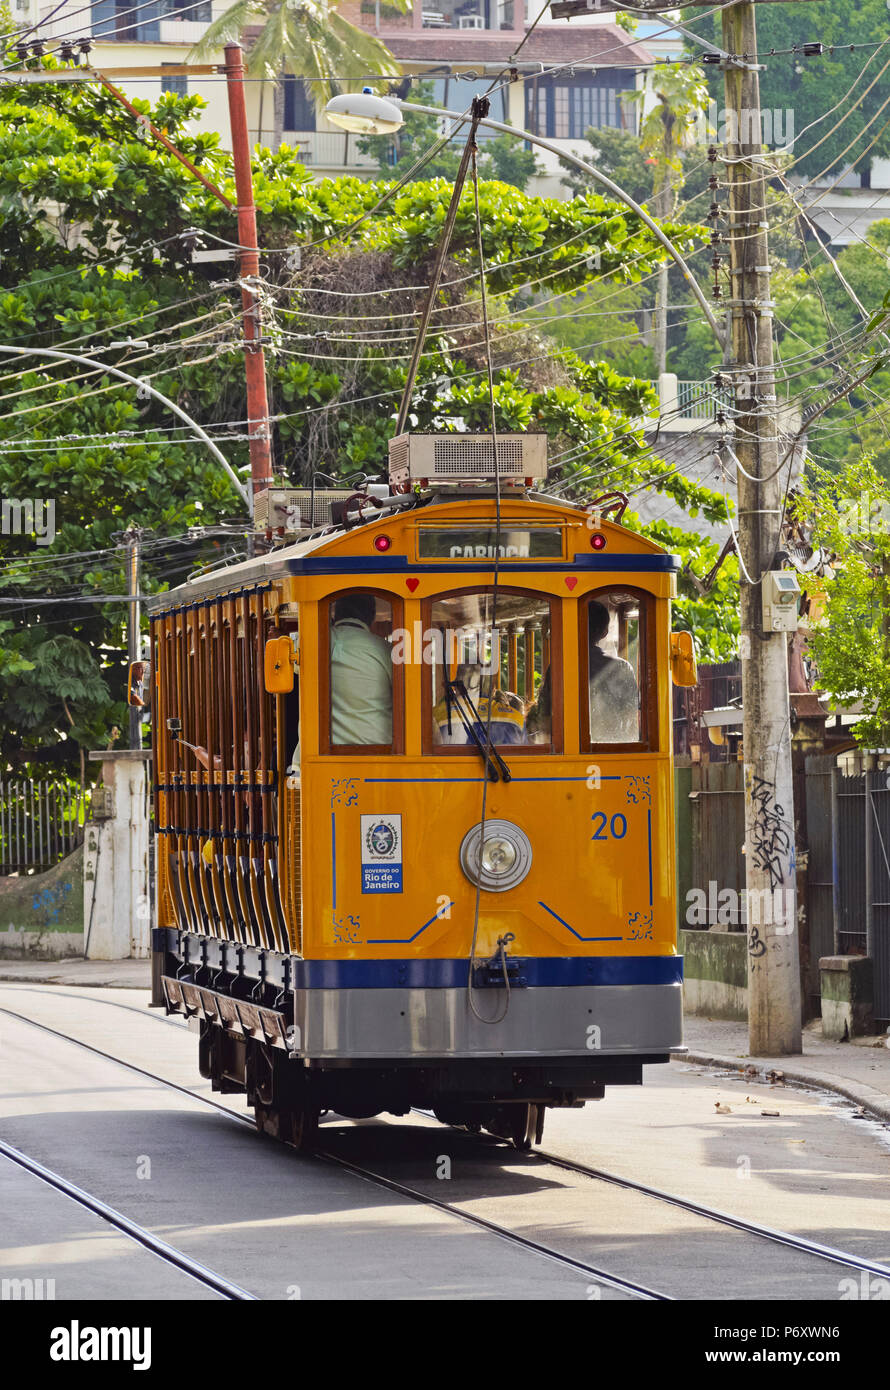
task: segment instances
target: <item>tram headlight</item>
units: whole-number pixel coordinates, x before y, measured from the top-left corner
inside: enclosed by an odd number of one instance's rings
[[[472,883],[488,891],[498,892],[510,889],[522,882],[531,868],[532,856],[531,844],[525,832],[511,822],[502,820],[490,820],[475,826],[465,835],[460,848],[460,861],[463,872]]]
[[[483,840],[480,851],[480,860],[483,870],[488,874],[499,876],[509,873],[517,858],[515,846],[506,838],[498,836],[492,836]]]

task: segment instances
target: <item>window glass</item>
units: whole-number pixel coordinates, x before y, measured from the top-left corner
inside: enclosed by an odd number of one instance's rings
[[[448,78],[435,78],[432,83],[434,95],[430,104],[461,112],[468,110],[474,97],[486,95],[491,84],[490,79],[480,79],[466,80],[456,76]],[[508,122],[507,87],[491,92],[489,99],[491,103],[490,118]],[[477,140],[492,139],[499,133],[481,126],[477,132]],[[471,21],[465,20],[461,24],[460,19],[455,27],[469,27]],[[442,122],[443,129],[451,127],[447,121]]]
[[[390,746],[393,741],[393,665],[390,641],[393,629],[392,605],[385,599],[362,590],[337,595],[329,609],[330,690],[330,743],[336,746]]]
[[[595,593],[582,607],[582,650],[586,646],[587,713],[589,742],[593,744],[621,744],[641,742],[645,736],[644,719],[641,692],[645,687],[645,642],[644,635],[645,613],[643,599],[622,589]]]
[[[550,669],[551,601],[543,596],[499,590],[496,608],[491,590],[482,590],[435,600],[430,607],[430,623],[435,635],[430,666],[431,700],[431,744],[435,750],[446,746],[473,747],[484,736],[490,720],[491,743],[504,746],[550,746],[552,734],[552,702]]]

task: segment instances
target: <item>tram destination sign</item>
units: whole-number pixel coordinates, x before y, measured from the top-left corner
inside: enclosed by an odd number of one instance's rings
[[[508,522],[501,526],[499,539],[495,529],[490,527],[453,527],[441,528],[423,527],[418,530],[418,559],[476,560],[542,558],[561,559],[563,555],[563,539],[561,527],[514,528]]]

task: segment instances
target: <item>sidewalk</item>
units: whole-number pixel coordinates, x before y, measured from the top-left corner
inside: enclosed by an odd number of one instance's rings
[[[48,961],[24,960],[0,960],[0,982],[37,983],[86,987],[102,987],[140,989],[150,993],[150,961],[143,960],[92,961],[76,957],[67,959]]]
[[[783,1080],[790,1084],[799,1083],[830,1091],[845,1097],[885,1121],[890,1121],[890,1052],[883,1039],[862,1038],[853,1043],[828,1041],[822,1038],[819,1019],[806,1026],[803,1037],[803,1055],[788,1057],[751,1057],[748,1052],[747,1026],[741,1023],[687,1016],[684,1022],[684,1042],[689,1050],[687,1056],[675,1059],[702,1065],[721,1066],[744,1072],[749,1066],[759,1073],[781,1072]]]

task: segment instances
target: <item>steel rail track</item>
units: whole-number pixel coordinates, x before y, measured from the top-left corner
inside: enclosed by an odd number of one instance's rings
[[[725,1226],[792,1248],[830,1262],[870,1273],[890,1282],[890,1267],[792,1233],[751,1221],[637,1181],[535,1148],[528,1151],[525,1156],[592,1179],[643,1195]],[[485,1144],[502,1146],[510,1142],[493,1136],[472,1134],[466,1131],[466,1139]],[[417,1114],[441,1124],[431,1112],[415,1109]]]
[[[534,1150],[535,1156],[557,1167],[609,1184],[633,1191],[723,1225],[817,1257],[824,1260],[869,1273],[890,1281],[890,1267],[786,1231],[750,1221],[715,1208],[666,1192],[661,1189],[540,1150]]]
[[[609,1273],[598,1267],[553,1249],[487,1219],[459,1208],[397,1181],[385,1177],[328,1151],[316,1150],[310,1157],[349,1172],[363,1180],[426,1206],[443,1211],[452,1217],[495,1236],[519,1249],[535,1254],[572,1271],[644,1301],[673,1301],[672,1296],[652,1289],[642,1283]],[[154,1082],[179,1092],[198,1102],[211,1106],[235,1122],[255,1129],[254,1121],[211,1099],[52,1027],[0,1006],[1,1013],[83,1049]],[[128,1220],[108,1207],[107,1211],[123,1221]],[[256,1296],[242,1292],[239,1296],[249,1298]],[[66,1180],[50,1174],[64,1185]],[[89,1201],[99,1201],[82,1194]]]
[[[827,1261],[890,1280],[890,1266],[885,1265],[795,1234],[748,1220],[635,1180],[542,1150],[533,1149],[529,1156],[569,1172],[640,1194],[711,1221]],[[351,1169],[358,1175],[378,1182],[413,1198],[444,1209],[462,1218],[466,1215],[450,1205],[379,1176],[328,1153],[316,1155]],[[205,1101],[223,1112],[254,1127],[251,1120],[207,1098],[198,1096],[184,1087],[175,1086],[186,1094]],[[151,1019],[155,1016],[116,1001],[96,1000],[111,1006],[130,1009]],[[492,1136],[468,1136],[487,1144],[500,1145],[507,1142]],[[414,1108],[416,1114],[440,1124],[430,1112]],[[90,1045],[71,1038],[67,1039],[96,1052]],[[486,1224],[484,1218],[466,1217],[474,1222]],[[162,1080],[147,1072],[141,1073],[151,1079]],[[504,1229],[492,1224],[494,1234]],[[13,1015],[27,1022],[34,1022],[22,1016]],[[538,1253],[546,1253],[547,1247],[541,1247]],[[129,1063],[120,1063],[140,1072]],[[600,1274],[601,1281],[606,1282],[606,1275]],[[156,1022],[167,1021],[158,1016]],[[524,1242],[525,1238],[516,1236],[517,1240]],[[536,1248],[534,1242],[530,1242],[530,1248]],[[572,1257],[559,1257],[568,1261]],[[101,1056],[111,1056],[100,1051]],[[169,1086],[177,1083],[163,1082]],[[665,1296],[654,1294],[656,1298]]]
[[[211,1270],[77,1185],[0,1138],[0,1154],[79,1205],[96,1215],[136,1243],[203,1286],[232,1301],[257,1301],[256,1296]]]

